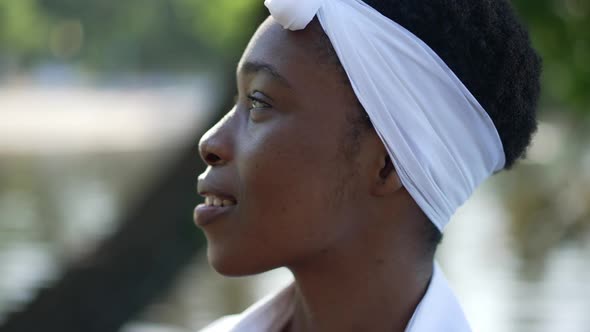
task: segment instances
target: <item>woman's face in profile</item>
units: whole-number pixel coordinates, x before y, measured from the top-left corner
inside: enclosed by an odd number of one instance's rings
[[[358,110],[352,91],[334,65],[325,64],[318,50],[317,33],[309,29],[290,33],[269,17],[261,26],[252,38],[237,68],[238,95],[235,106],[200,139],[200,153],[210,166],[199,178],[199,192],[214,202],[216,196],[228,206],[198,206],[195,214],[196,222],[203,230],[208,240],[208,257],[213,267],[223,274],[238,275],[257,273],[281,266],[291,266],[308,263],[345,244],[348,238],[355,234],[364,195],[358,195],[367,187],[359,173],[362,168],[364,138],[358,139],[361,149],[350,146],[351,119]]]

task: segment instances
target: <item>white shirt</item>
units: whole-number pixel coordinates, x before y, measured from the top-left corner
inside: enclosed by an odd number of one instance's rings
[[[462,310],[438,264],[435,264],[431,281],[424,296],[416,308],[413,315],[404,332],[470,332],[471,330]],[[223,317],[205,328],[200,332],[280,332],[293,314],[295,306],[295,287],[293,283],[283,289],[260,300],[240,314]]]

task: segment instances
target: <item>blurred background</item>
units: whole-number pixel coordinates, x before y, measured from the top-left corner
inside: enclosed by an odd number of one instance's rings
[[[250,278],[224,278],[214,273],[206,263],[203,236],[192,223],[192,210],[199,200],[195,192],[196,178],[202,168],[195,144],[203,131],[232,106],[234,67],[251,33],[267,14],[260,0],[4,0],[0,2],[0,331],[195,331],[221,315],[241,311],[258,298],[290,282],[289,272],[281,269]],[[530,30],[533,42],[544,59],[543,94],[540,106],[540,126],[526,160],[513,170],[499,174],[486,183],[458,213],[446,232],[438,257],[476,332],[590,331],[590,101],[590,0],[513,0],[513,4]]]

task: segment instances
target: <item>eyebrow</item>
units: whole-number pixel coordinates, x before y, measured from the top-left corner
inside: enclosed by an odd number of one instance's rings
[[[241,71],[245,74],[255,74],[259,72],[265,72],[269,74],[276,80],[283,85],[289,88],[292,86],[287,79],[282,75],[278,71],[275,67],[270,64],[265,62],[253,61],[248,61],[243,63],[239,69]]]

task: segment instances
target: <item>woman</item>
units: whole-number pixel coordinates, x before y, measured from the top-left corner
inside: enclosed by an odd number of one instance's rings
[[[506,0],[274,0],[265,2],[272,15],[255,32],[237,67],[238,94],[234,108],[201,138],[200,155],[210,167],[199,177],[198,190],[206,201],[195,209],[195,221],[208,238],[208,259],[217,272],[230,276],[250,275],[285,266],[294,274],[295,282],[277,294],[265,298],[241,314],[220,319],[203,331],[469,331],[469,324],[434,260],[435,249],[451,216],[481,182],[494,173],[512,166],[524,153],[536,128],[535,111],[539,90],[540,61],[530,45],[529,39]]]

